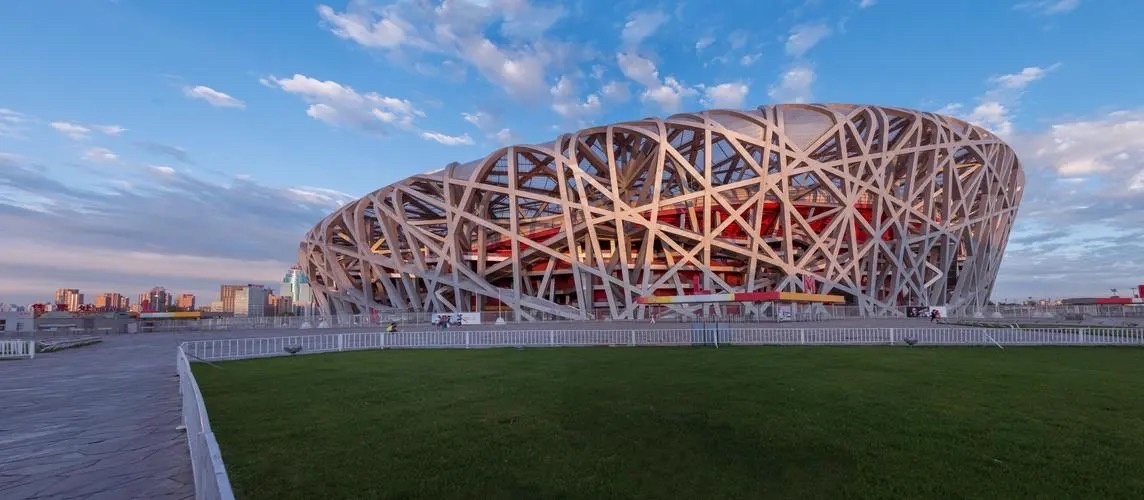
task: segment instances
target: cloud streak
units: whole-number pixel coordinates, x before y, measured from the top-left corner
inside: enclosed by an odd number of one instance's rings
[[[204,101],[215,107],[228,108],[245,109],[246,106],[244,102],[228,94],[203,85],[199,85],[192,87],[187,87],[183,89],[184,95],[190,98]]]
[[[203,287],[191,290],[212,298],[220,281],[275,281],[294,260],[301,235],[328,213],[355,196],[333,190],[307,187],[273,188],[251,180],[235,179],[227,183],[208,182],[163,165],[125,169],[121,175],[109,174],[105,180],[80,187],[63,184],[52,168],[40,166],[30,159],[6,153],[0,157],[0,226],[6,227],[6,242],[0,249],[0,267],[10,270],[0,284],[0,296],[6,301],[35,299],[27,293],[33,287],[45,294],[56,287],[85,281],[127,294],[141,291],[140,284],[161,285],[179,289]],[[61,276],[57,281],[45,276]],[[45,281],[56,285],[45,288]]]

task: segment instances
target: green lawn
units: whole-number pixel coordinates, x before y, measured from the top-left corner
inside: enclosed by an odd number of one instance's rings
[[[1124,348],[759,348],[621,348],[374,351],[222,363],[221,368],[194,366],[238,498],[509,498],[677,498],[1144,498],[1144,350]]]

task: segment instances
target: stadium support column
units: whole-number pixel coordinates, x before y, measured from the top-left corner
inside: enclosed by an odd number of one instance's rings
[[[509,197],[509,207],[512,265],[513,273],[512,280],[514,321],[520,321],[521,317],[520,306],[522,273],[520,263],[520,230],[517,194],[518,184],[518,155],[515,147],[509,147],[507,152],[508,158],[507,172]]]
[[[702,216],[703,231],[702,254],[701,261],[703,265],[702,274],[703,290],[710,290],[714,289],[711,269],[712,261],[712,250],[711,243],[713,238],[712,231],[712,173],[712,136],[710,127],[704,127],[703,152],[703,200],[704,208]],[[721,316],[723,312],[723,304],[704,304],[704,316],[708,315],[709,311]]]

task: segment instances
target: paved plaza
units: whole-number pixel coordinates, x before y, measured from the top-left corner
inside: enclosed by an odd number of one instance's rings
[[[42,498],[126,499],[193,498],[193,485],[185,434],[176,428],[181,425],[180,402],[175,364],[175,351],[178,340],[174,335],[110,336],[104,343],[36,356],[33,360],[0,361],[0,453],[0,496],[7,500]]]

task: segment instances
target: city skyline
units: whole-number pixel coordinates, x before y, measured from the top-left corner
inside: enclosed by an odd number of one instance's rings
[[[571,5],[539,0],[366,1],[282,2],[270,23],[255,6],[208,0],[189,5],[121,1],[59,2],[15,2],[0,21],[0,46],[22,47],[5,61],[0,88],[0,227],[5,227],[5,245],[0,250],[0,302],[23,304],[46,300],[60,287],[131,294],[163,282],[169,289],[213,297],[219,283],[280,283],[282,271],[296,263],[299,240],[326,214],[369,191],[415,174],[473,160],[502,144],[550,142],[560,130],[714,107],[746,108],[780,102],[849,102],[912,108],[955,115],[995,132],[1014,148],[1028,172],[1026,192],[998,278],[993,299],[1108,295],[1113,287],[1128,291],[1144,277],[1144,89],[1135,84],[1144,68],[1107,56],[1144,43],[1132,21],[1144,15],[1144,4],[1067,0],[1012,0],[973,6],[897,0],[780,0],[767,4],[734,0],[715,10],[703,3],[654,4],[588,0]]]

